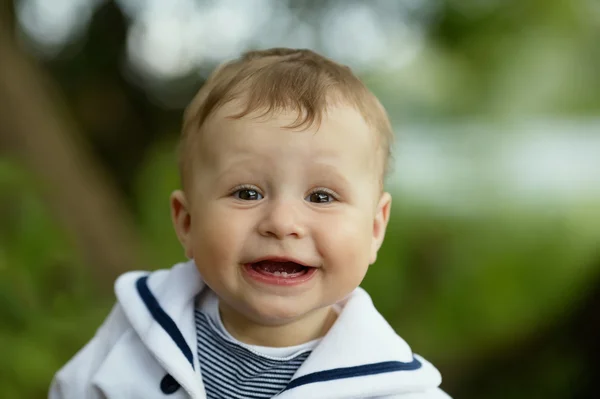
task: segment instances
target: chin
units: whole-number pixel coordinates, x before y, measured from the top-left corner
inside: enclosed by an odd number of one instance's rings
[[[284,324],[298,319],[311,312],[314,309],[306,307],[306,303],[298,299],[294,299],[282,297],[271,298],[273,297],[267,297],[257,301],[252,301],[249,305],[253,318],[262,324],[273,325]]]

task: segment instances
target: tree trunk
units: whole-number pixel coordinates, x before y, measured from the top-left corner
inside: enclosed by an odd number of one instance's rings
[[[43,196],[49,208],[69,233],[78,250],[82,253],[84,262],[92,268],[93,275],[98,279],[99,289],[104,290],[111,286],[116,276],[125,270],[141,266],[141,248],[132,217],[119,193],[93,156],[89,147],[77,129],[68,113],[58,89],[40,67],[20,50],[13,39],[11,13],[3,6],[0,10],[0,146],[16,157],[41,183]]]

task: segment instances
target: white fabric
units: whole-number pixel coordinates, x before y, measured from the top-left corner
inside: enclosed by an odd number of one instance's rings
[[[206,399],[197,357],[194,313],[196,296],[206,288],[193,262],[176,264],[172,269],[151,272],[129,272],[119,278],[115,286],[118,302],[93,339],[55,375],[49,394],[49,399],[90,399],[111,398],[146,399],[167,397],[161,390],[161,382],[168,373],[182,386],[168,396],[170,398]],[[450,398],[438,388],[442,378],[439,373],[427,360],[413,354],[409,346],[399,337],[373,306],[371,299],[363,289],[357,288],[342,304],[338,319],[294,376],[289,389],[278,395],[277,399],[331,399],[352,398],[445,399]],[[173,331],[167,331],[151,313],[147,298],[142,298],[137,285],[139,278],[147,276],[148,287],[160,311],[166,313],[182,338],[179,342],[173,338]],[[420,365],[417,369],[401,370],[373,371],[380,366],[403,364],[398,362]],[[182,349],[182,345],[191,349],[192,365]],[[310,383],[300,383],[320,378],[321,380]]]
[[[198,301],[198,309],[208,316],[213,322],[220,332],[230,341],[244,347],[254,353],[261,356],[272,359],[281,360],[292,358],[304,352],[313,350],[319,343],[320,339],[313,340],[299,345],[287,347],[269,347],[247,344],[238,340],[227,331],[223,324],[218,307],[219,300],[215,293],[207,287]]]

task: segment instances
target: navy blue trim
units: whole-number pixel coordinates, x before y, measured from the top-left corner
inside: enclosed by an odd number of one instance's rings
[[[288,390],[303,385],[320,382],[378,374],[399,371],[412,371],[421,368],[422,364],[415,358],[410,362],[390,361],[351,367],[331,369],[308,374],[293,380],[288,384],[285,390]]]
[[[175,323],[170,317],[162,308],[150,290],[147,284],[147,280],[148,276],[143,276],[136,281],[136,287],[139,294],[152,316],[162,327],[173,340],[193,367],[194,368],[192,351],[185,340],[181,332]]]

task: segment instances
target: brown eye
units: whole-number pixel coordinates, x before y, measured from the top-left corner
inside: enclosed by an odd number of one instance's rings
[[[308,202],[319,203],[328,203],[333,201],[334,199],[332,195],[327,193],[327,192],[322,191],[318,191],[310,194],[307,198]]]
[[[234,195],[237,198],[246,201],[251,201],[258,200],[262,199],[262,195],[255,190],[253,189],[242,189],[235,192]]]

